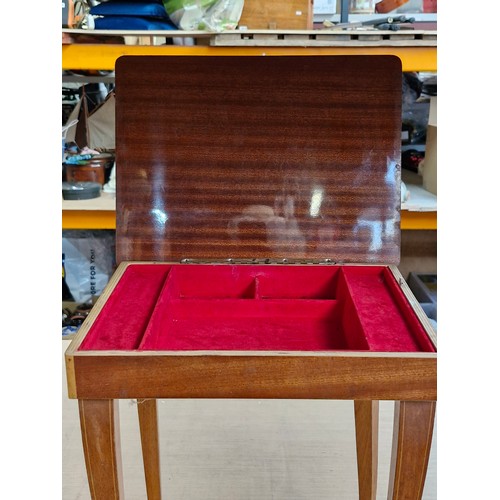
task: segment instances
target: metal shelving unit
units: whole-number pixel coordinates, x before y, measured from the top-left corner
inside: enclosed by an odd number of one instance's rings
[[[311,30],[307,31],[275,31],[267,30],[226,32],[222,33],[167,31],[94,31],[66,29],[62,32],[78,41],[79,36],[94,36],[102,41],[108,36],[139,37],[144,41],[150,40],[151,45],[131,45],[111,43],[71,43],[62,45],[62,70],[91,70],[114,71],[116,60],[123,55],[141,56],[146,55],[246,56],[357,55],[393,55],[400,58],[403,71],[437,72],[437,35],[435,31],[409,32],[387,32],[378,30],[348,31]],[[62,229],[115,229],[115,199],[109,195],[99,201],[89,200],[82,202],[62,202]],[[437,229],[437,211],[417,212],[401,210],[401,230]],[[198,44],[193,46],[153,44],[158,37],[163,38],[195,38]]]

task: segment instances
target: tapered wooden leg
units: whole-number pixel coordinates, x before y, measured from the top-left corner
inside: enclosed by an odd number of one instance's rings
[[[422,496],[426,475],[432,439],[436,403],[427,401],[403,401],[395,403],[394,430],[388,500],[420,500]]]
[[[90,492],[93,500],[107,500],[123,498],[123,483],[119,431],[118,400],[79,400],[79,411],[84,453]]]
[[[156,399],[146,399],[137,401],[143,458],[147,493],[148,500],[161,500],[160,466],[158,432],[157,411]]]
[[[360,401],[354,400],[356,439],[358,474],[359,500],[376,500],[378,456],[378,433],[379,411],[379,401]]]

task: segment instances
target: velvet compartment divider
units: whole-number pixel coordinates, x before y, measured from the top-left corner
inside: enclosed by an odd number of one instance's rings
[[[334,298],[323,299],[318,286],[314,287],[313,275],[321,276],[310,268],[306,274],[302,268],[287,270],[283,267],[210,265],[206,266],[185,266],[172,269],[144,335],[139,350],[326,350],[347,348],[340,326],[340,304]],[[302,285],[290,281],[300,277],[307,278]],[[337,273],[330,272],[325,274],[330,281]],[[332,283],[330,295],[334,292]],[[288,286],[283,289],[283,282]],[[294,294],[289,292],[295,288]]]

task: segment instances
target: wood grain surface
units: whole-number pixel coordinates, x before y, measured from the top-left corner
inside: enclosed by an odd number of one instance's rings
[[[157,401],[161,459],[161,481],[165,500],[275,499],[316,500],[354,500],[357,491],[356,452],[353,403],[347,400],[167,399]],[[62,433],[61,454],[62,500],[91,500],[82,448],[79,419],[78,401],[67,397],[66,371],[63,366],[64,355],[71,341],[63,338],[61,349],[61,381]],[[136,400],[123,399],[118,401],[119,407],[125,498],[131,500],[147,500]],[[381,401],[380,406],[378,485],[377,500],[387,500],[393,421],[394,401]],[[436,500],[436,459],[437,439],[435,434],[431,451],[423,499]],[[34,415],[39,406],[33,404]]]
[[[318,399],[435,400],[437,395],[436,378],[436,359],[434,354],[423,354],[418,357],[402,356],[388,356],[383,353],[350,354],[300,355],[295,352],[283,355],[261,352],[256,355],[236,355],[232,352],[213,351],[205,355],[182,355],[171,353],[163,355],[156,353],[125,355],[117,353],[110,355],[82,355],[74,356],[77,398],[235,398]]]
[[[123,480],[121,458],[120,437],[118,407],[118,401],[107,399],[100,400],[79,400],[79,409],[81,430],[89,487],[92,500],[106,500],[123,498]]]
[[[313,4],[312,0],[282,0],[270,2],[265,0],[245,0],[239,22],[239,26],[245,26],[249,29],[289,29],[296,30],[313,28]]]
[[[141,439],[141,443],[145,478],[148,500],[161,500],[160,452],[159,445],[157,409],[157,403],[156,399],[141,399],[137,401],[137,406]]]
[[[358,478],[359,500],[376,500],[377,490],[378,456],[379,413],[379,401],[370,401],[356,400],[354,403],[356,442],[358,473]]]
[[[398,263],[400,245],[400,189],[401,61],[394,56],[277,56],[267,57],[125,56],[118,59],[116,69],[117,260],[152,260],[177,261],[183,258],[213,259],[238,258],[329,258],[338,262],[377,263]]]
[[[433,433],[436,402],[430,401],[397,401],[395,404],[392,453],[388,496],[388,500],[418,500],[422,498],[427,471]]]

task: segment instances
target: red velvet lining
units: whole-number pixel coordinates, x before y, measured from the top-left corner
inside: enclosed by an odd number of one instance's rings
[[[149,320],[157,302],[160,291],[169,272],[171,266],[167,265],[132,265],[127,268],[98,316],[90,329],[81,345],[79,350],[130,350],[137,349]]]
[[[192,265],[134,264],[128,266],[81,346],[82,350],[245,350],[361,350],[397,352],[434,351],[433,347],[418,319],[390,272],[385,266],[235,265]]]
[[[256,300],[234,299],[174,299],[169,302],[167,315],[164,309],[152,318],[140,347],[143,350],[227,350],[309,350],[346,349],[342,332],[338,325],[339,305],[337,301],[303,300],[299,305],[296,300],[282,299]]]
[[[363,326],[357,313],[356,307],[352,297],[350,296],[350,292],[344,273],[340,271],[338,290],[339,296],[344,297],[344,308],[341,321],[342,321],[342,331],[349,332],[346,338],[349,349],[356,350],[370,350],[363,327]]]
[[[402,352],[435,351],[418,319],[408,303],[406,298],[388,269],[384,267],[369,267],[347,266],[342,269],[348,290],[348,296],[351,298],[370,350],[373,351]],[[402,308],[403,303],[407,306]]]
[[[429,338],[425,333],[424,329],[413,310],[410,304],[402,292],[395,279],[388,269],[383,269],[383,275],[384,281],[396,305],[399,309],[400,313],[419,348],[419,350],[435,352],[435,348]]]

